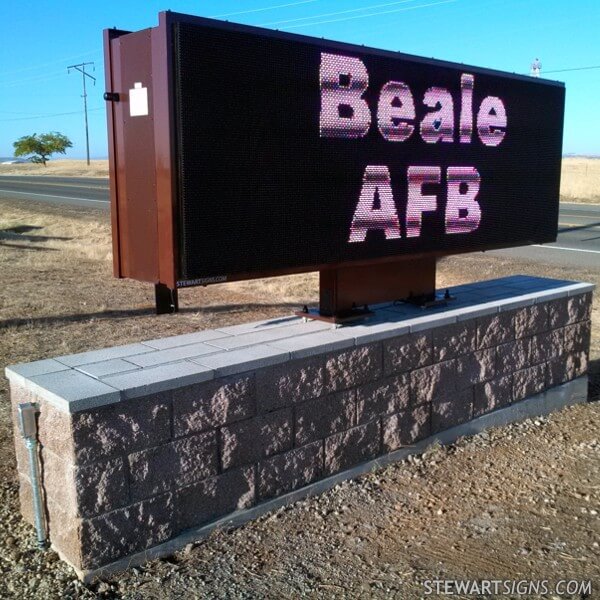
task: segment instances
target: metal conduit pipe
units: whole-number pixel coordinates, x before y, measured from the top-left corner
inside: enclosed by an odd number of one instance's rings
[[[38,404],[29,402],[18,404],[19,424],[22,436],[28,449],[32,490],[35,526],[37,535],[38,547],[43,549],[47,547],[47,530],[42,499],[41,483],[39,470],[38,457],[37,422],[36,416],[39,411]]]

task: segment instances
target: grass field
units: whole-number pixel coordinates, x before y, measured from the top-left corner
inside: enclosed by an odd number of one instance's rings
[[[569,202],[600,203],[600,159],[586,158],[570,158],[563,159],[562,165],[561,188],[561,200]],[[108,177],[108,160],[93,160],[88,168],[84,160],[55,160],[48,163],[47,168],[40,165],[30,164],[0,165],[0,175],[31,175],[93,177]]]
[[[91,160],[89,167],[85,160],[65,159],[55,159],[49,161],[46,166],[39,164],[30,163],[10,164],[0,164],[0,175],[54,176],[93,177],[108,177],[109,173],[108,168],[108,160]]]
[[[561,186],[561,200],[571,202],[600,203],[600,159],[580,158],[565,158],[562,163]]]

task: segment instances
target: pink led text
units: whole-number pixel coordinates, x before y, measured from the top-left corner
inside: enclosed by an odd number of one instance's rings
[[[500,98],[493,96],[483,98],[474,115],[473,98],[475,83],[474,74],[461,73],[458,110],[452,93],[444,87],[432,86],[426,90],[421,101],[426,111],[418,122],[414,95],[409,86],[401,81],[389,81],[381,87],[374,117],[364,95],[370,83],[366,66],[359,58],[322,53],[320,68],[321,109],[320,116],[320,137],[354,139],[366,137],[375,120],[379,134],[388,142],[401,143],[417,134],[425,144],[441,144],[448,143],[471,144],[477,139],[486,147],[498,147],[506,136],[507,118],[505,106]],[[477,200],[481,181],[479,172],[473,166],[450,166],[442,172],[442,168],[437,166],[409,166],[407,170],[408,193],[405,222],[402,228],[398,215],[388,167],[381,165],[368,165],[364,172],[359,198],[350,229],[349,243],[365,242],[368,230],[383,230],[387,239],[421,236],[422,213],[437,211],[439,207],[438,194],[424,193],[424,186],[440,185],[444,174],[446,195],[445,214],[445,234],[469,233],[477,229],[481,220],[481,208]]]
[[[425,113],[421,121],[417,126],[414,97],[408,85],[399,81],[390,81],[384,84],[380,92],[376,112],[377,127],[383,138],[392,142],[403,142],[409,139],[417,129],[422,140],[429,144],[458,142],[464,144],[471,143],[473,138],[473,107],[474,75],[462,74],[460,80],[459,136],[455,135],[455,109],[453,95],[445,88],[434,86],[427,89],[422,100],[423,105],[434,110]],[[320,136],[324,138],[360,138],[366,136],[372,125],[372,112],[363,96],[369,85],[368,72],[363,62],[358,58],[321,53],[320,73],[321,104],[320,121]],[[498,146],[505,137],[507,122],[506,110],[501,99],[494,96],[487,96],[480,103],[476,118],[477,135],[485,146]]]
[[[405,224],[401,226],[392,189],[390,173],[386,166],[371,165],[366,167],[359,199],[350,228],[349,242],[365,242],[368,230],[383,230],[387,240],[402,238],[402,232],[408,238],[421,236],[422,213],[438,211],[438,194],[424,193],[424,185],[442,184],[442,168],[434,166],[412,166],[407,169],[408,193]],[[476,199],[480,185],[480,175],[473,167],[448,167],[445,173],[447,198],[445,217],[445,234],[468,233],[478,228],[481,217],[480,206]]]

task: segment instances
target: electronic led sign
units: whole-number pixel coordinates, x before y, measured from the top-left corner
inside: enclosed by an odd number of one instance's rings
[[[503,246],[554,241],[556,235],[564,92],[561,86],[471,68],[287,35],[267,35],[262,31],[182,23],[175,25],[176,84],[182,244],[181,279],[191,279],[257,271],[285,269],[427,252],[460,252]]]
[[[307,37],[163,12],[159,29],[113,36],[111,51],[120,56],[120,70],[113,69],[112,89],[144,90],[144,111],[123,112],[124,131],[120,130],[119,112],[114,113],[113,129],[126,140],[120,157],[130,155],[129,163],[152,151],[161,193],[157,193],[159,244],[156,260],[164,260],[165,246],[160,248],[160,238],[172,241],[173,271],[177,287],[269,274],[315,270],[335,265],[366,264],[414,256],[432,256],[555,241],[557,229],[564,100],[564,86],[556,82]],[[172,185],[165,187],[161,176],[167,151]],[[125,69],[129,56],[144,49],[148,56],[135,59],[140,67]],[[154,132],[146,145],[140,143],[145,122]],[[171,222],[169,235],[160,234],[162,222]],[[121,275],[134,263],[121,261]],[[139,219],[146,218],[140,204]]]

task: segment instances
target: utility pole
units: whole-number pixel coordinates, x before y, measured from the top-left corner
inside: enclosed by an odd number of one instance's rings
[[[86,81],[86,77],[92,79],[95,86],[96,78],[86,72],[86,65],[94,65],[94,62],[85,62],[67,67],[68,73],[70,73],[72,68],[82,73],[83,87],[84,112],[85,116],[86,151],[87,161],[87,165],[90,166],[89,138],[88,124],[87,103]]]

